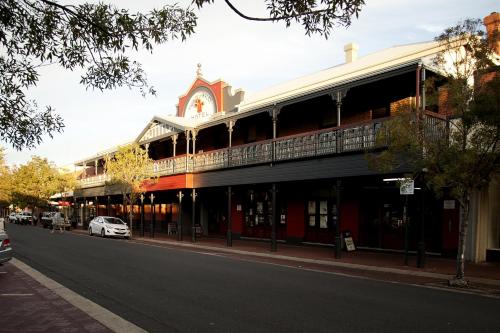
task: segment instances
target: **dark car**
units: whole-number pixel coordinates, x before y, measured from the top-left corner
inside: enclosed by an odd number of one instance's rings
[[[43,212],[40,223],[42,224],[43,228],[51,228],[52,226],[52,218],[55,213],[56,212]]]

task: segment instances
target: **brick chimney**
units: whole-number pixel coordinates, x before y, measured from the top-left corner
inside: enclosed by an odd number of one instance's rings
[[[498,55],[500,55],[500,13],[496,12],[492,12],[490,15],[486,16],[483,20],[484,24],[486,27],[488,38],[494,51]]]
[[[357,58],[357,52],[359,48],[359,45],[355,43],[349,43],[344,46],[345,56],[345,62],[348,63],[355,61]]]

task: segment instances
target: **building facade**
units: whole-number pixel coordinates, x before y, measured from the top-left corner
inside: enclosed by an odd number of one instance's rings
[[[355,44],[346,45],[346,63],[247,96],[243,90],[235,90],[222,80],[211,82],[204,78],[199,67],[193,83],[179,99],[176,116],[154,116],[134,140],[149,151],[159,181],[148,185],[141,199],[131,207],[125,206],[117,188],[105,182],[110,179],[104,174],[104,159],[114,148],[74,163],[85,170],[80,180],[81,188],[75,191],[74,201],[80,225],[85,228],[92,217],[98,215],[124,216],[131,208],[134,213],[134,231],[153,237],[159,234],[179,239],[183,237],[226,237],[229,245],[232,239],[269,239],[274,250],[277,243],[340,245],[340,235],[350,233],[357,247],[400,251],[404,249],[406,227],[410,250],[417,250],[418,243],[424,242],[427,252],[444,255],[454,255],[457,249],[459,220],[459,205],[450,198],[436,198],[416,181],[417,190],[411,195],[401,195],[397,183],[384,180],[401,177],[407,171],[404,167],[390,174],[382,174],[369,167],[365,154],[385,148],[375,141],[383,123],[403,109],[412,109],[423,113],[426,126],[437,134],[445,124],[447,111],[438,101],[434,106],[425,101],[424,81],[439,74],[432,67],[432,59],[441,48],[435,41],[394,47],[357,59]],[[491,235],[490,248],[500,247],[500,235]],[[488,219],[488,229],[498,229],[499,222]]]

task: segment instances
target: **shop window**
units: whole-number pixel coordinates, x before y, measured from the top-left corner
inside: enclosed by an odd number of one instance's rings
[[[328,207],[328,200],[309,200],[307,206],[308,204],[307,211],[307,223],[310,228],[327,229],[329,228]]]
[[[251,227],[264,226],[268,227],[272,226],[273,210],[271,194],[267,191],[257,192],[253,191],[249,191],[245,200],[244,219],[246,227]],[[286,203],[277,201],[277,216],[276,216],[278,225],[285,225],[287,220],[286,213]]]

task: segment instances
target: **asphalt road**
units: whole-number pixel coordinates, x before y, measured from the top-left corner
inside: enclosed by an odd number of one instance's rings
[[[232,257],[138,244],[124,240],[106,239],[68,233],[51,235],[47,229],[7,224],[16,257],[51,278],[150,332],[441,332],[500,332],[500,300],[481,296],[370,280],[255,262],[242,261]]]

